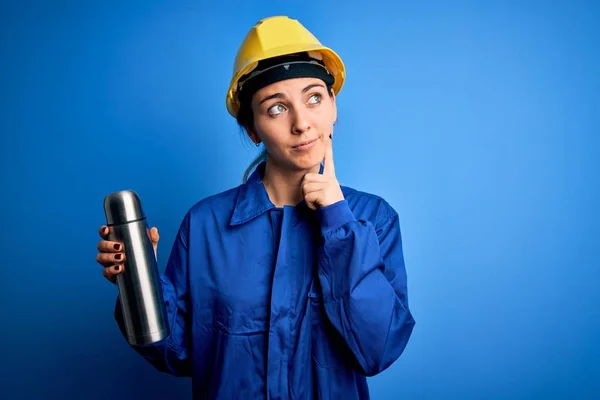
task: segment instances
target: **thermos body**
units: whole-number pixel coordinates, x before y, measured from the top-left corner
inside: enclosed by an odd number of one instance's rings
[[[125,257],[124,270],[116,276],[127,339],[131,345],[146,345],[165,339],[169,334],[169,328],[157,263],[153,247],[149,237],[147,221],[142,209],[139,197],[135,192],[128,190],[109,194],[104,201],[104,206],[107,225],[111,228],[108,240],[123,243]]]

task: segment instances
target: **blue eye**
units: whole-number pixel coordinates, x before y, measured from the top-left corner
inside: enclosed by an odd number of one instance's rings
[[[313,94],[309,99],[309,103],[312,104],[316,104],[320,103],[322,96],[319,94]]]
[[[274,115],[278,115],[285,111],[285,107],[284,106],[280,104],[277,104],[273,106],[268,110],[269,114]]]

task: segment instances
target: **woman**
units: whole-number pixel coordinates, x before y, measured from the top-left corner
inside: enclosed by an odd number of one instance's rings
[[[415,324],[408,307],[407,287],[398,216],[394,209],[380,197],[338,185],[332,147],[333,126],[337,119],[336,97],[344,81],[343,61],[296,21],[284,16],[262,20],[248,33],[237,55],[226,106],[256,145],[264,144],[265,152],[242,185],[200,201],[185,214],[161,280],[172,334],[160,343],[133,348],[159,370],[178,376],[192,376],[194,398],[251,399],[365,399],[369,397],[366,379],[389,367],[402,354]],[[122,244],[105,240],[109,228],[102,226],[97,261],[104,266],[104,276],[114,283],[116,274],[123,272],[124,257]],[[114,314],[123,333],[124,327],[118,300]],[[150,235],[155,247],[158,241],[158,230],[152,227]]]

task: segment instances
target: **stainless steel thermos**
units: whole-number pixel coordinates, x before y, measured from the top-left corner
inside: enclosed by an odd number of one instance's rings
[[[153,247],[148,234],[148,227],[146,217],[142,209],[140,198],[134,191],[125,190],[110,194],[104,198],[104,208],[107,226],[112,228],[107,240],[122,242],[125,256],[124,271],[117,275],[117,283],[127,339],[131,345],[146,345],[165,339],[169,334],[169,326],[161,287],[157,262]]]

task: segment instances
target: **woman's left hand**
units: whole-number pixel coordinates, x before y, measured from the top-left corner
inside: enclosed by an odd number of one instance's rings
[[[335,168],[333,158],[332,140],[331,135],[325,151],[324,162],[324,166],[322,174],[314,173],[309,173],[304,176],[301,186],[305,202],[313,210],[333,204],[344,199],[342,191],[335,174]]]

